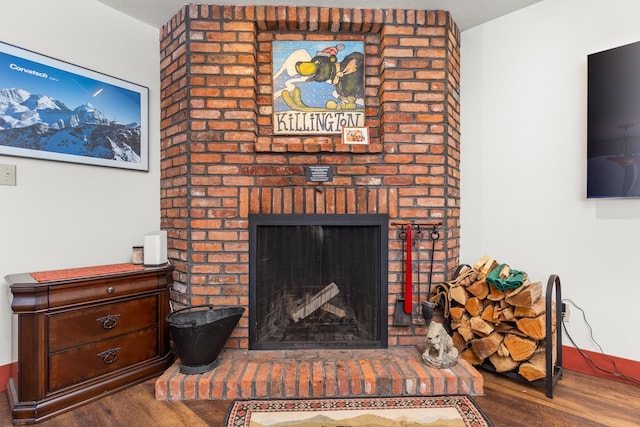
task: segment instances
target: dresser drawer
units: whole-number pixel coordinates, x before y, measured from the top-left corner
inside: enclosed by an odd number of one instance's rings
[[[158,276],[153,274],[144,274],[142,275],[124,275],[115,279],[113,278],[97,279],[89,281],[81,281],[64,284],[58,284],[54,286],[50,286],[49,293],[49,307],[52,308],[79,303],[124,296],[136,293],[155,290],[159,287]]]
[[[110,304],[104,304],[86,309],[80,309],[72,311],[53,314],[48,317],[48,332],[49,352],[51,353],[124,334],[156,325],[158,321],[158,298],[155,294],[143,298]]]
[[[157,328],[153,327],[144,330],[55,353],[49,354],[49,391],[55,391],[63,388],[128,366],[151,358],[157,354]]]

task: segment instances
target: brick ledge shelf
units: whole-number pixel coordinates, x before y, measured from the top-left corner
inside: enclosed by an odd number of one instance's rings
[[[300,142],[290,143],[280,143],[260,142],[255,145],[255,153],[285,153],[289,152],[300,153],[317,153],[322,152],[345,153],[361,154],[378,153],[383,153],[383,144],[334,144],[333,142],[317,143],[304,143]]]
[[[223,400],[241,398],[286,398],[423,395],[429,396],[462,394],[483,395],[483,376],[465,360],[460,359],[457,365],[448,369],[436,369],[425,366],[421,360],[421,355],[416,347],[399,347],[390,349],[362,350],[308,350],[270,351],[224,350],[219,357],[220,365],[212,371],[196,375],[184,375],[179,372],[179,361],[175,362],[155,383],[155,395],[157,400]]]

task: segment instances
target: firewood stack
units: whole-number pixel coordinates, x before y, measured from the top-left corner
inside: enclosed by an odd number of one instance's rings
[[[484,256],[472,267],[463,268],[454,280],[445,284],[448,288],[449,316],[454,344],[463,358],[473,365],[484,365],[489,364],[498,372],[516,372],[528,381],[533,381],[546,377],[545,309],[545,300],[542,296],[542,282],[530,282],[525,272],[522,286],[502,291],[486,280],[491,271],[497,268],[501,265],[490,257]],[[497,275],[501,278],[508,277],[511,270],[509,266],[503,264]],[[556,333],[556,321],[554,315],[552,332]]]

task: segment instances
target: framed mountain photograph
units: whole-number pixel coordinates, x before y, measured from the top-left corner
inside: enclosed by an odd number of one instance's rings
[[[4,43],[0,42],[0,155],[6,155],[96,165],[143,171],[148,171],[148,88]]]

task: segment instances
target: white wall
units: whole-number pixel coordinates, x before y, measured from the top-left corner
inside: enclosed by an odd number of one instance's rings
[[[22,0],[0,2],[0,41],[8,43],[148,87],[150,91],[149,173],[137,171],[4,156],[0,156],[0,164],[12,164],[17,166],[17,187],[0,186],[0,322],[0,367],[18,358],[11,353],[11,313],[4,276],[8,274],[124,262],[131,261],[131,246],[143,243],[144,234],[160,228],[159,115],[159,53],[158,30],[92,0]]]
[[[562,282],[563,298],[568,298],[584,309],[594,335],[606,354],[640,361],[640,347],[636,339],[638,304],[640,300],[640,276],[637,270],[640,252],[640,199],[586,199],[586,143],[587,55],[640,40],[640,2],[633,0],[547,0],[462,33],[461,98],[462,135],[461,198],[462,207],[461,260],[472,264],[485,254],[518,269],[527,271],[532,279],[546,282],[551,273],[558,274]],[[572,306],[568,331],[581,349],[598,351],[578,310]]]

